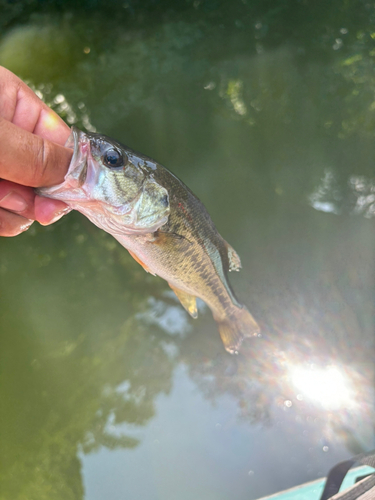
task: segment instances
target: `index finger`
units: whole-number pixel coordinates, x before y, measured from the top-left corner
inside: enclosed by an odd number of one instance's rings
[[[0,117],[27,131],[35,134],[57,144],[64,145],[70,133],[70,129],[60,117],[38,98],[34,92],[20,79],[6,68],[0,66]]]

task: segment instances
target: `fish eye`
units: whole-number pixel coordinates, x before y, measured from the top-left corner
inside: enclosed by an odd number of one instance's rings
[[[123,156],[120,152],[115,149],[110,149],[105,152],[105,153],[103,157],[103,160],[106,166],[113,168],[121,167],[127,162],[127,158]]]

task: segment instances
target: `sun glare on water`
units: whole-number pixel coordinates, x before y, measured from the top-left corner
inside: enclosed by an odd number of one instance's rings
[[[354,406],[354,388],[352,382],[345,373],[344,371],[335,366],[328,366],[323,368],[315,367],[313,364],[308,366],[298,366],[291,369],[290,374],[291,382],[305,400],[310,400],[321,405],[326,409],[331,410],[335,410],[341,408],[350,408]]]

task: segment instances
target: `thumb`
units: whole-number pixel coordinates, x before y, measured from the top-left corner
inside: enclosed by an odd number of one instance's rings
[[[73,152],[72,150],[58,145],[24,130],[4,119],[0,118],[0,178],[4,179],[27,186],[34,187],[51,186],[62,182],[68,169]]]

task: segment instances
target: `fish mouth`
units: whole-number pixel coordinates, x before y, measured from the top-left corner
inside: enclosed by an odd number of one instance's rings
[[[72,126],[71,133],[66,142],[65,147],[73,149],[73,154],[69,169],[65,179],[66,181],[68,177],[75,180],[77,188],[82,187],[86,180],[88,169],[88,156],[90,152],[90,141],[87,135],[74,126]]]
[[[88,154],[90,150],[90,142],[87,136],[77,128],[73,126],[70,134],[65,144],[65,148],[73,149],[73,155],[68,170],[62,183],[54,186],[36,189],[36,193],[43,196],[55,199],[59,199],[65,202],[76,201],[83,201],[88,197],[83,188],[86,181],[88,173]]]

